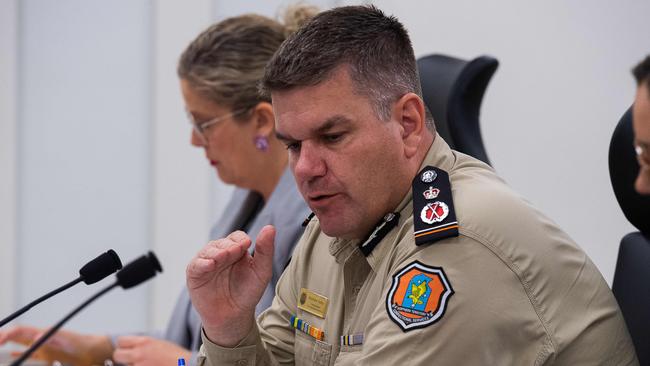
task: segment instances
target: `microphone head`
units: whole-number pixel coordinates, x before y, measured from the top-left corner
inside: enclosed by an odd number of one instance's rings
[[[116,252],[111,249],[92,260],[82,267],[79,272],[83,282],[89,285],[97,282],[114,273],[123,267],[120,259]]]
[[[158,272],[162,272],[162,268],[154,253],[150,251],[148,254],[142,256],[129,263],[121,270],[116,274],[117,282],[122,288],[127,289],[138,285],[155,276]]]

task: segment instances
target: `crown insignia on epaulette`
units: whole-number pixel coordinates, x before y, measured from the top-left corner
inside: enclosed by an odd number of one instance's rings
[[[425,199],[429,200],[437,198],[440,192],[440,190],[436,188],[434,188],[430,186],[428,189],[423,192]]]

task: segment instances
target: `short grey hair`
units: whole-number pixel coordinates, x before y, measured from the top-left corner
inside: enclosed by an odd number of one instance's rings
[[[316,16],[286,40],[268,64],[261,86],[262,93],[268,96],[271,92],[291,89],[296,87],[316,85],[326,80],[336,68],[342,65],[348,66],[355,90],[360,95],[367,97],[371,102],[378,118],[385,121],[390,118],[393,103],[406,93],[412,92],[422,97],[422,93],[413,49],[406,29],[396,18],[386,15],[374,6],[349,6],[331,9]],[[427,112],[427,127],[433,130],[433,120]]]
[[[637,82],[638,86],[643,86],[641,85],[645,83],[650,95],[650,55],[649,55],[633,68],[632,72]]]

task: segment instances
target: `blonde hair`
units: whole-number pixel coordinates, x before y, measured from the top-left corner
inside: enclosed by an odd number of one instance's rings
[[[315,7],[300,5],[287,8],[282,23],[260,15],[250,14],[229,18],[213,25],[204,31],[185,49],[180,58],[177,71],[179,77],[187,81],[198,93],[215,102],[229,106],[234,112],[254,108],[259,102],[265,101],[270,102],[269,97],[261,95],[258,91],[258,85],[264,74],[265,66],[284,40],[318,12]]]

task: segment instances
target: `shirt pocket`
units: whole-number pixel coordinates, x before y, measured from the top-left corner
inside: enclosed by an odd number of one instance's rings
[[[322,341],[317,340],[299,330],[295,330],[295,337],[294,352],[296,365],[319,365],[317,366],[329,365],[332,352],[332,345]]]
[[[335,366],[349,366],[356,365],[358,361],[362,354],[363,345],[341,345],[340,350],[335,362]]]

